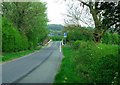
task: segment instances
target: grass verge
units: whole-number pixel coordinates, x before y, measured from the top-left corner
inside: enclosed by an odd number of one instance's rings
[[[7,53],[5,53],[1,56],[2,60],[1,58],[2,62],[5,62],[13,60],[24,56],[34,52],[40,49],[42,47],[38,46],[40,47],[37,47],[33,50],[28,50],[17,52]]]
[[[63,53],[65,57],[63,58],[60,70],[56,76],[55,79],[55,83],[72,83],[81,82],[82,81],[84,83],[85,82],[84,79],[81,79],[77,74],[75,70],[75,69],[72,57],[76,54],[73,53],[73,49],[72,51],[71,47],[67,46],[64,46],[63,49]]]
[[[95,83],[93,84],[102,83],[107,83],[112,84],[110,83],[120,82],[116,80],[120,78],[116,77],[118,76],[118,70],[120,70],[116,67],[118,67],[118,45],[111,45],[101,44],[96,44],[92,42],[81,42],[80,45],[81,46],[77,49],[72,49],[74,48],[67,45],[63,47],[63,55],[65,56],[63,60],[62,61],[61,67],[59,72],[58,73],[55,78],[55,83]]]

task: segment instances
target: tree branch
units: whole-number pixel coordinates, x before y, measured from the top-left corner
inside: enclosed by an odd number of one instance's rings
[[[79,1],[83,4],[89,7],[90,7],[90,5],[86,3],[81,0],[77,0]]]

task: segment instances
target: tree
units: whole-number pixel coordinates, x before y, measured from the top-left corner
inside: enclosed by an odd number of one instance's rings
[[[107,20],[107,19],[103,17],[104,12],[98,8],[102,5],[100,4],[101,2],[100,1],[102,0],[97,0],[97,2],[95,2],[95,0],[94,1],[90,0],[82,1],[84,0],[77,0],[77,1],[81,7],[86,8],[84,9],[88,9],[90,10],[86,12],[90,12],[90,13],[92,16],[94,23],[95,27],[94,31],[93,35],[94,33],[94,38],[96,42],[100,42],[101,38],[105,32],[110,28],[106,26],[104,26],[106,25],[102,23],[104,23],[104,19]],[[74,2],[75,4],[75,0],[71,0]],[[81,11],[83,10],[79,10],[77,11]],[[78,15],[77,12],[76,14]],[[67,1],[69,0],[65,0]],[[106,3],[105,1],[104,3]],[[74,7],[73,5],[72,7]],[[109,8],[108,6],[107,8]],[[115,8],[115,5],[114,6]]]
[[[100,6],[96,8],[99,9],[97,10],[104,11],[102,15],[103,16],[102,23],[105,27],[110,28],[111,32],[120,32],[120,25],[119,27],[120,23],[120,1],[118,2],[100,2]]]
[[[2,6],[3,12],[3,17],[5,17],[10,21],[11,21],[16,28],[17,29],[18,29],[20,33],[24,34],[24,37],[25,35],[28,39],[29,43],[29,48],[35,48],[37,45],[37,43],[42,42],[47,36],[47,23],[48,19],[47,21],[46,8],[46,4],[41,2],[4,2],[2,4],[4,5]]]
[[[82,25],[83,24],[84,24],[90,27],[91,26],[93,26],[93,21],[89,12],[88,8],[84,8],[83,5],[82,7],[78,1],[73,1],[75,2],[69,2],[67,5],[67,13],[64,15],[66,15],[65,22],[66,25],[73,25],[81,27]],[[91,17],[88,17],[89,16]]]

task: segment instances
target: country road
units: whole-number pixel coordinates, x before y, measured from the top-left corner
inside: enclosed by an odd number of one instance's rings
[[[2,64],[2,83],[53,83],[55,75],[57,72],[62,59],[62,53],[60,51],[60,42],[58,41],[54,42],[50,42],[50,43],[47,47],[43,48],[40,50],[36,52],[31,54],[15,60],[4,64]]]

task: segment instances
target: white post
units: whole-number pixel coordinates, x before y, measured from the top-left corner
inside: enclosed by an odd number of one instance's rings
[[[61,51],[61,43],[63,42],[60,42],[60,53]]]
[[[64,45],[63,42],[63,38],[62,41],[62,45]]]

